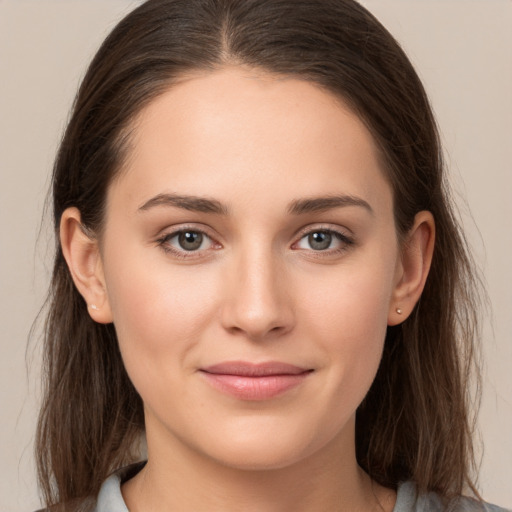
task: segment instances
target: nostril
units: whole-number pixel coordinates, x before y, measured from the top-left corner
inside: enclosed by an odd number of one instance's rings
[[[291,330],[292,326],[292,322],[280,322],[279,324],[275,325],[268,324],[264,325],[256,323],[238,321],[238,324],[229,325],[225,325],[226,330],[232,335],[245,337],[251,340],[262,340],[266,338],[273,338],[281,336],[285,334]]]

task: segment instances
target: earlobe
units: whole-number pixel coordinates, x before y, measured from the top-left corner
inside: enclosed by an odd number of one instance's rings
[[[89,313],[92,319],[99,323],[112,323],[112,315],[108,299],[100,253],[97,240],[86,231],[81,223],[81,215],[77,208],[73,207],[65,210],[61,217],[60,228],[60,242],[64,257],[75,285],[87,304]]]
[[[401,323],[409,316],[422,293],[431,265],[435,240],[435,222],[431,212],[421,211],[415,217],[414,225],[409,232],[401,250],[401,258],[397,270],[396,280],[388,315],[388,326],[396,325]]]

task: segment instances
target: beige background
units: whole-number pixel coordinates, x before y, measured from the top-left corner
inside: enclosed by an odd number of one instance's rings
[[[100,42],[117,20],[137,2],[126,0],[0,0],[0,315],[2,330],[0,368],[0,512],[30,511],[38,507],[32,456],[32,442],[37,403],[38,377],[38,353],[36,344],[26,353],[26,342],[30,326],[43,300],[52,245],[45,229],[36,243],[52,160],[79,80],[89,59]],[[482,413],[480,424],[485,447],[480,483],[484,495],[488,500],[512,507],[512,228],[512,2],[508,0],[365,0],[366,4],[404,45],[423,78],[438,116],[455,187],[460,196],[462,215],[479,262],[484,270],[493,306],[493,319],[486,322],[485,350],[487,365]],[[472,218],[465,201],[470,205]]]

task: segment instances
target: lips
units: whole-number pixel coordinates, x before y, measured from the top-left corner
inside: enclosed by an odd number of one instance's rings
[[[269,362],[256,364],[240,361],[226,362],[206,367],[200,370],[206,381],[217,390],[221,392],[242,400],[256,401],[261,400],[268,400],[283,394],[300,385],[311,374],[313,370],[279,362]]]

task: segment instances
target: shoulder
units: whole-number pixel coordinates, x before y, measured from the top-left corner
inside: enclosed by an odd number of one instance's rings
[[[444,504],[439,495],[432,492],[426,494],[418,495],[414,482],[402,482],[398,488],[397,497],[397,501],[393,512],[512,512],[511,510],[499,507],[498,506],[478,501],[468,497],[461,497],[449,503],[448,505]]]

